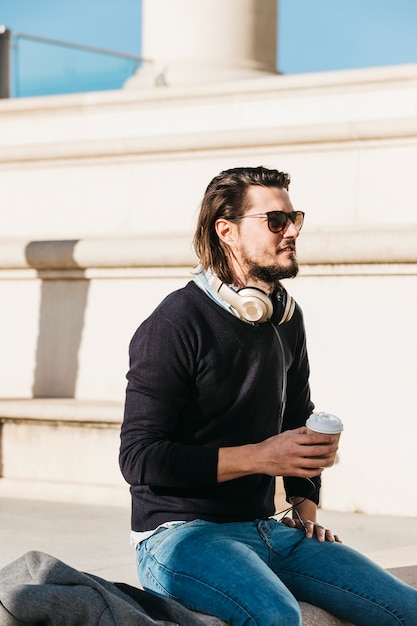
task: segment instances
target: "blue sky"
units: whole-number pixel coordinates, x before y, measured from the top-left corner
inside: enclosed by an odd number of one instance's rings
[[[16,34],[26,34],[60,40],[137,55],[141,53],[141,0],[0,0],[0,22]],[[18,38],[13,40],[15,44],[12,56],[12,95],[20,96],[120,88],[126,78],[135,71],[132,63],[101,55],[82,52],[62,47],[30,41]]]
[[[417,63],[417,0],[279,0],[280,11],[278,65],[280,70],[286,73],[294,73],[343,69],[409,63]]]
[[[112,49],[133,54],[140,54],[141,42],[141,0],[0,0],[0,24],[4,24],[13,31],[63,40],[104,48]]]
[[[278,69],[284,73],[297,73],[405,63],[417,63],[417,0],[279,0],[279,20]],[[0,0],[0,24],[6,25],[12,32],[47,37],[137,55],[141,53],[141,0]],[[76,52],[63,48],[17,39],[13,55],[13,90],[20,96],[38,93],[78,91],[119,88],[133,69],[132,63],[98,55]]]

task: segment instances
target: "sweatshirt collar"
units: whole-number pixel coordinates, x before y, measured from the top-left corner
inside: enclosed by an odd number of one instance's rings
[[[210,268],[204,272],[201,263],[196,267],[194,274],[194,282],[214,301],[219,305],[232,314],[240,319],[241,319],[239,315],[235,309],[227,302],[211,287],[210,282],[210,278],[214,275]],[[235,288],[234,287],[230,285],[231,288]]]

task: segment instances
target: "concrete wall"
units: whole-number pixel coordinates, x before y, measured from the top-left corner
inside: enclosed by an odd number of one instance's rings
[[[128,341],[137,326],[165,294],[188,281],[195,260],[189,244],[199,203],[208,181],[224,167],[262,164],[289,171],[293,179],[291,194],[295,207],[306,211],[306,225],[299,240],[300,276],[286,285],[304,309],[309,342],[313,396],[318,409],[339,413],[345,423],[338,464],[324,475],[323,505],[331,509],[389,513],[417,516],[417,505],[413,495],[416,461],[412,443],[417,434],[414,416],[414,366],[417,343],[415,316],[417,301],[417,188],[414,181],[417,158],[417,66],[396,67],[301,76],[261,78],[245,82],[191,88],[99,93],[0,102],[0,175],[1,179],[0,314],[0,414],[3,422],[1,494],[23,490],[72,498],[86,489],[107,498],[106,486],[127,493],[114,464],[124,392]],[[74,474],[70,463],[62,477],[63,455],[33,476],[40,450],[55,448],[57,428],[82,427],[85,401],[94,405],[98,422],[111,425],[98,445],[73,430],[64,447],[73,463],[89,454],[89,445],[101,451],[103,462],[111,458],[113,477],[104,479],[99,460],[91,461],[97,471]],[[47,408],[47,418],[39,413],[43,397],[62,398]],[[34,425],[46,427],[39,444],[34,444]],[[113,418],[103,415],[103,404],[111,403]],[[71,407],[71,418],[59,408],[65,400]],[[17,449],[17,432],[24,433]]]
[[[188,233],[192,228],[198,205],[208,180],[221,169],[238,163],[271,165],[290,171],[293,177],[292,196],[296,206],[308,212],[305,228],[309,231],[369,227],[393,227],[392,206],[416,207],[417,189],[413,181],[417,152],[417,65],[293,76],[274,76],[244,82],[175,89],[150,89],[2,101],[0,105],[0,168],[2,200],[0,210],[3,238],[42,239],[72,239],[165,233]],[[417,223],[417,211],[408,210],[397,227]]]

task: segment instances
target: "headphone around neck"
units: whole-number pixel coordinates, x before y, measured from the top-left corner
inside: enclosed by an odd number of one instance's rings
[[[274,303],[269,295],[260,289],[253,287],[245,287],[236,291],[221,281],[216,275],[212,274],[209,281],[212,288],[227,302],[235,309],[243,320],[250,322],[262,323],[273,319],[274,323],[278,325],[288,322],[294,313],[295,303],[293,299],[281,285],[279,291],[274,297]]]

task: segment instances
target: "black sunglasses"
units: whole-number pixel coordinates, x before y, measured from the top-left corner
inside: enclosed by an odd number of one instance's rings
[[[285,228],[289,219],[300,232],[303,225],[305,213],[302,211],[287,212],[281,211],[271,211],[269,212],[239,216],[232,219],[237,220],[246,218],[259,217],[267,217],[268,225],[269,230],[274,233],[282,232]]]

